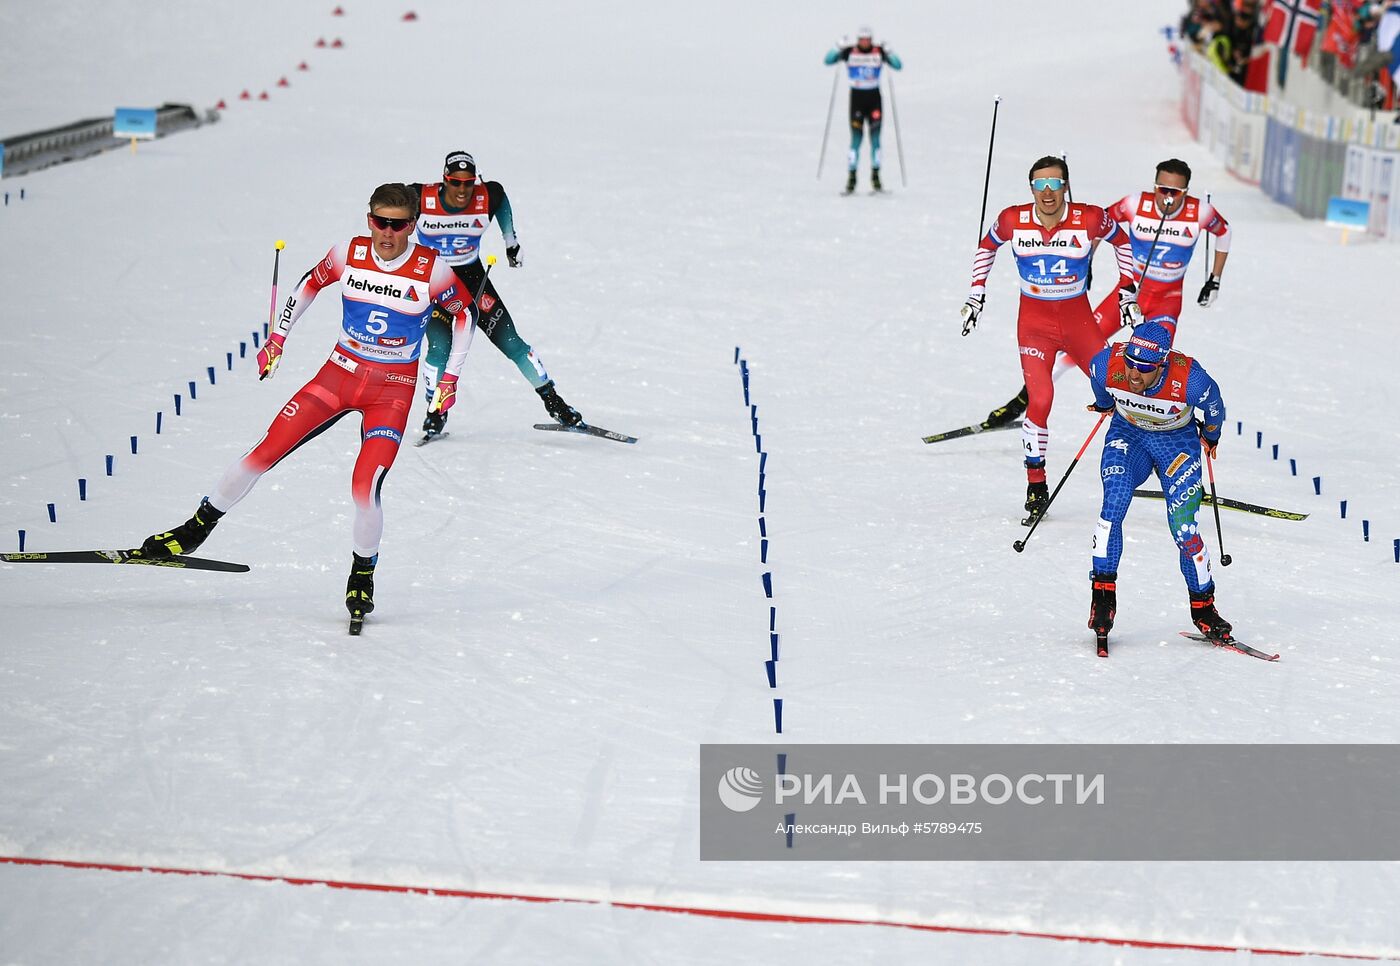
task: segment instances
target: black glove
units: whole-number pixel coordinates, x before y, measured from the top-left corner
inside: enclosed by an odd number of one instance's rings
[[[1204,308],[1208,308],[1213,304],[1216,299],[1220,283],[1220,277],[1212,274],[1204,284],[1198,296],[1198,305]]]
[[[523,264],[523,259],[520,255],[520,247],[518,244],[513,246],[507,247],[506,252],[510,267],[521,267]]]
[[[1096,401],[1089,404],[1086,408],[1087,411],[1103,414],[1114,412],[1116,405],[1112,403],[1105,407],[1100,407]]]

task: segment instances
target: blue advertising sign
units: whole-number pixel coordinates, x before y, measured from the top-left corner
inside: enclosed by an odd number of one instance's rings
[[[1370,212],[1370,202],[1333,196],[1329,199],[1326,215],[1326,222],[1329,226],[1366,232],[1368,228]]]
[[[113,134],[117,138],[146,139],[156,138],[156,110],[151,108],[117,108],[114,113]]]

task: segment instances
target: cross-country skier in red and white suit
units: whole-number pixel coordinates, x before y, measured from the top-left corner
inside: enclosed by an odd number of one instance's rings
[[[372,194],[367,219],[370,233],[333,247],[319,264],[307,273],[283,306],[276,326],[258,353],[260,379],[271,377],[278,367],[287,335],[321,290],[339,281],[344,309],[339,340],[322,369],[287,402],[257,445],[227,470],[190,520],[169,532],[148,538],[139,553],[156,558],[191,552],[202,543],[219,519],[249,493],[261,476],[298,447],[316,437],[351,411],[362,414],[361,442],[352,477],[354,555],[346,606],[362,615],[373,609],[372,576],[385,523],[379,497],[385,476],[395,461],[415,392],[419,351],[427,321],[435,303],[453,319],[453,346],[431,408],[444,412],[454,404],[456,384],[474,331],[475,308],[454,273],[428,248],[410,242],[418,210],[417,193],[403,184],[385,184]]]
[[[1196,304],[1205,309],[1215,303],[1233,235],[1227,220],[1209,203],[1187,193],[1192,172],[1186,162],[1170,158],[1156,166],[1154,190],[1130,193],[1108,209],[1109,215],[1129,233],[1134,254],[1134,274],[1139,280],[1137,298],[1145,318],[1167,316],[1176,321],[1181,315],[1185,276],[1196,245],[1207,232],[1217,238],[1211,271],[1198,296]],[[1099,329],[1106,340],[1120,330],[1120,319],[1112,306],[1117,294],[1111,294],[1094,310]],[[1165,325],[1175,340],[1176,323]]]
[[[1089,263],[1096,243],[1105,240],[1116,249],[1121,280],[1121,318],[1133,325],[1142,318],[1133,294],[1132,253],[1127,235],[1099,206],[1065,202],[1069,182],[1066,162],[1058,157],[1048,156],[1033,163],[1029,174],[1034,203],[1003,209],[981,241],[975,255],[971,291],[961,311],[964,336],[972,332],[985,303],[985,284],[999,247],[1010,244],[1020,277],[1021,295],[1018,322],[1019,352],[1028,401],[1022,436],[1028,484],[1025,508],[1035,517],[1048,503],[1045,462],[1048,439],[1048,421],[1054,397],[1052,370],[1057,352],[1065,352],[1087,374],[1090,361],[1104,347],[1086,294]]]

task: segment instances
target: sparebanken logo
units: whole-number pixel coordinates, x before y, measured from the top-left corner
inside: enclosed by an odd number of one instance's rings
[[[757,806],[761,801],[763,790],[763,780],[757,772],[747,767],[739,766],[730,769],[722,775],[718,784],[718,791],[721,802],[730,810],[736,812],[746,812]]]

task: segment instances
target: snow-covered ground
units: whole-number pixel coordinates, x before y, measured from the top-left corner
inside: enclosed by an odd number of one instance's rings
[[[361,225],[365,199],[380,181],[432,179],[448,149],[467,148],[511,193],[527,267],[495,269],[501,294],[568,399],[594,422],[642,437],[637,447],[531,431],[544,412],[520,376],[483,337],[473,348],[446,441],[403,451],[383,491],[387,518],[374,613],[360,639],[346,637],[341,596],[349,561],[351,420],[295,453],[234,511],[201,552],[253,565],[243,576],[103,568],[0,567],[0,855],[1194,944],[1400,956],[1396,867],[1378,863],[705,863],[698,862],[698,744],[773,740],[772,697],[784,699],[784,739],[805,742],[1395,742],[1400,425],[1389,414],[1395,249],[1339,240],[1226,175],[1185,133],[1159,28],[1179,16],[1180,3],[944,4],[496,4],[415,0],[416,23],[389,5],[184,4],[132,3],[1,8],[0,132],[9,135],[150,102],[231,103],[220,124],[3,183],[0,260],[6,297],[0,341],[0,548],[126,546],[180,521],[326,356],[338,322],[335,297],[322,298],[295,331],[277,379],[261,384],[238,348],[266,320],[273,240],[284,237],[283,287]],[[1182,641],[1187,602],[1159,503],[1131,511],[1113,658],[1092,657],[1086,573],[1098,497],[1093,449],[1024,554],[1012,553],[1025,483],[1014,433],[924,447],[920,435],[974,421],[1017,389],[1012,265],[1000,259],[980,331],[961,339],[956,311],[966,291],[993,94],[1003,95],[989,209],[1023,201],[1029,160],[1067,151],[1077,199],[1105,203],[1146,186],[1158,159],[1183,156],[1237,232],[1219,303],[1185,313],[1179,342],[1219,379],[1232,415],[1216,476],[1223,494],[1313,514],[1302,524],[1227,513],[1218,602],[1241,636],[1281,650],[1275,666]],[[0,962],[682,962],[786,960],[1196,964],[1221,954],[878,928],[706,919],[596,905],[541,905],[0,864]],[[821,182],[813,178],[831,76],[820,56],[868,19],[907,62],[894,84],[910,184],[900,185],[892,125],[886,124],[886,197],[840,197],[843,92]],[[1082,376],[1060,381],[1050,465],[1056,479],[1092,424]],[[756,453],[733,354],[747,358],[766,451],[768,566],[759,563]],[[783,658],[770,691],[764,570],[772,571]]]

